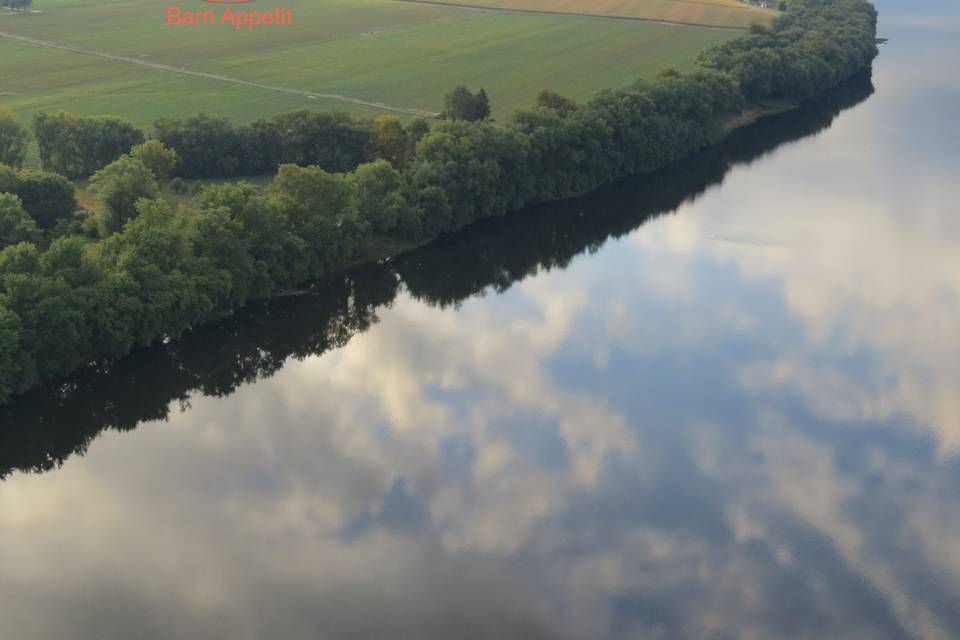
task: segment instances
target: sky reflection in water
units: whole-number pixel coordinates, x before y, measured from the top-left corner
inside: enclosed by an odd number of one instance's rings
[[[949,61],[959,56],[957,10],[934,2],[880,4],[883,35],[892,38],[875,67],[876,95],[836,119],[830,128],[728,172],[722,185],[566,266],[530,276],[507,289],[441,307],[405,293],[377,312],[380,322],[327,353],[288,363],[274,375],[222,398],[193,393],[184,412],[175,401],[168,422],[149,422],[129,433],[105,432],[60,469],[36,475],[14,470],[0,485],[0,616],[6,636],[22,638],[698,638],[955,638],[960,625],[960,337],[960,220],[957,216],[960,85]]]

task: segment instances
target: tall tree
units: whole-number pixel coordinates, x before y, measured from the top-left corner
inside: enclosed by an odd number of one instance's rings
[[[34,133],[39,147],[41,160],[45,169],[59,173],[69,178],[86,178],[124,154],[129,152],[131,147],[144,141],[144,133],[132,125],[118,118],[108,117],[82,118],[63,111],[54,113],[38,112],[34,117]]]
[[[16,195],[8,193],[0,193],[0,248],[23,242],[38,242],[40,238],[40,231],[36,224],[23,208],[20,199]]]
[[[69,177],[82,174],[83,164],[82,154],[73,134],[73,130],[77,125],[77,117],[65,112],[48,113],[40,111],[34,115],[33,124],[34,134],[38,144],[41,162],[44,168]]]
[[[138,202],[142,199],[153,199],[159,195],[159,186],[151,171],[139,161],[128,155],[124,155],[95,174],[90,181],[90,190],[100,198],[102,204],[91,219],[91,224],[101,236],[105,237],[122,229],[125,223],[138,215]]]
[[[160,140],[152,139],[132,147],[130,155],[149,169],[158,182],[165,183],[170,177],[177,162],[176,150],[168,149]]]
[[[16,167],[21,166],[25,160],[29,138],[28,132],[12,114],[0,108],[0,163]]]
[[[475,94],[464,86],[457,86],[445,96],[445,107],[442,115],[445,119],[470,121],[474,122],[487,119],[490,114],[489,99],[483,87]]]
[[[552,110],[560,115],[565,116],[577,111],[580,107],[575,101],[550,90],[544,89],[537,96],[536,103],[538,108]]]
[[[78,207],[73,186],[67,179],[60,175],[35,169],[25,169],[17,175],[16,193],[20,198],[24,208],[42,229],[51,230],[61,221],[72,219]]]
[[[357,188],[357,200],[360,217],[368,223],[374,231],[381,233],[389,233],[408,215],[409,208],[402,194],[402,176],[388,161],[381,159],[361,166],[354,172]]]
[[[15,193],[17,189],[18,179],[18,171],[12,167],[6,165],[0,164],[0,193]]]
[[[407,163],[407,156],[410,148],[408,135],[399,117],[394,115],[385,115],[376,118],[373,123],[374,129],[374,138],[378,154],[390,162],[396,169],[403,169]]]

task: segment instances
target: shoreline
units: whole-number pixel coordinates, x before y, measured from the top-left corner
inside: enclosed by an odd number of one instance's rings
[[[281,360],[319,355],[339,348],[374,324],[377,316],[397,299],[401,290],[431,306],[455,305],[483,292],[489,287],[510,288],[544,268],[550,270],[592,253],[592,248],[622,237],[661,216],[671,216],[686,202],[721,184],[733,168],[748,166],[783,145],[817,134],[844,112],[866,100],[874,91],[868,78],[779,116],[762,119],[753,126],[739,128],[721,143],[673,167],[620,180],[580,198],[530,208],[506,217],[486,219],[465,232],[444,235],[425,247],[380,263],[373,263],[310,283],[309,288],[291,290],[290,294],[251,302],[242,310],[188,330],[173,340],[136,348],[126,358],[77,369],[74,373],[40,384],[0,408],[0,439],[31,453],[28,458],[0,463],[0,479],[14,470],[49,470],[83,448],[86,442],[104,429],[125,429],[159,417],[157,411],[187,397],[227,397],[250,382],[273,377]],[[535,242],[540,235],[560,241]],[[31,427],[41,423],[46,427],[39,432]],[[458,255],[477,258],[460,262]]]
[[[385,239],[401,247],[394,246],[392,250],[375,252],[356,258],[341,266],[326,272],[293,288],[282,289],[263,297],[251,300],[251,302],[308,294],[310,285],[341,274],[352,269],[396,258],[417,249],[431,245],[449,232],[445,232],[421,241],[404,242],[392,239]],[[704,150],[721,144],[735,131],[750,126],[763,119],[798,109],[802,104],[784,102],[772,104],[762,109],[748,109],[720,124],[722,135],[714,144],[706,146],[689,155],[660,167],[618,178],[619,181],[669,168],[686,160]],[[615,182],[616,180],[601,185],[584,193],[566,198],[560,198],[531,204],[526,206],[533,206],[567,201],[586,196]],[[454,232],[464,231],[477,222],[481,222],[486,218],[482,218]],[[243,308],[244,305],[217,317],[226,317]],[[508,212],[508,215],[522,214],[525,207]],[[203,326],[204,322],[195,326]]]

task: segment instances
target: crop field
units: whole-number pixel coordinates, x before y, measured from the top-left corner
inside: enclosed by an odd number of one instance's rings
[[[439,4],[521,11],[616,17],[730,28],[747,28],[753,24],[769,24],[776,15],[776,11],[754,7],[738,0],[407,0],[414,2],[435,2]]]
[[[224,115],[238,122],[300,108],[339,109],[367,116],[393,109],[402,114],[441,111],[443,94],[459,83],[488,90],[496,118],[531,104],[538,91],[547,88],[584,100],[603,88],[619,87],[668,67],[691,68],[699,51],[736,36],[738,32],[594,17],[529,14],[381,0],[291,0],[294,24],[247,30],[224,25],[181,27],[165,24],[167,4],[153,0],[33,0],[36,13],[12,14],[0,9],[0,106],[27,116],[37,110],[65,109],[83,115],[112,114],[146,126],[159,116],[182,116],[203,110]],[[184,8],[219,7],[195,2],[170,3]],[[263,1],[247,5],[266,9],[276,6]]]

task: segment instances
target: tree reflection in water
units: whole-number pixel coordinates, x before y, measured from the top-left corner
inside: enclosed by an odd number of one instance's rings
[[[725,142],[671,168],[630,178],[578,199],[541,205],[503,218],[485,220],[424,247],[383,263],[355,268],[314,283],[303,297],[274,299],[251,306],[223,320],[189,331],[180,338],[139,351],[119,361],[100,363],[60,381],[35,390],[0,409],[0,479],[15,471],[44,472],[60,466],[71,454],[82,454],[103,429],[132,430],[143,422],[165,420],[175,403],[185,410],[192,395],[227,397],[242,385],[274,375],[289,358],[302,359],[336,349],[377,322],[377,311],[391,304],[403,287],[415,298],[442,307],[455,305],[490,288],[499,293],[538,271],[565,268],[576,255],[597,251],[607,240],[628,234],[652,218],[670,213],[723,181],[730,168],[751,162],[782,145],[812,135],[830,126],[837,114],[866,100],[874,91],[870,75],[863,75],[797,110],[763,119],[732,134]]]

